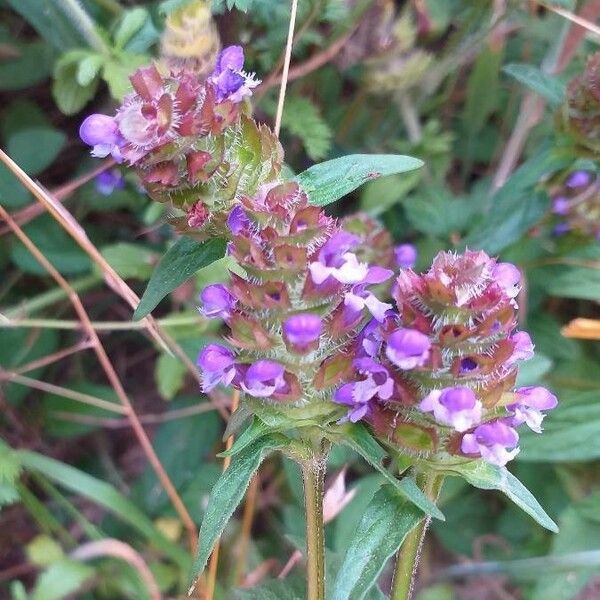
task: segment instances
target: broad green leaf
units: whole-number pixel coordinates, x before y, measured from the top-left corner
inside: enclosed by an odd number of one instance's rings
[[[444,520],[444,516],[434,503],[421,491],[412,477],[405,477],[399,480],[389,473],[382,465],[382,460],[386,455],[384,451],[366,429],[359,424],[345,426],[344,443],[353,449],[378,471],[404,495],[409,500],[416,506],[424,512],[440,520]]]
[[[100,54],[90,53],[87,57],[83,58],[78,64],[76,76],[77,83],[84,88],[91,85],[97,77],[104,62],[105,58],[104,56]]]
[[[47,535],[43,534],[35,536],[26,546],[25,549],[28,560],[35,565],[39,567],[47,566],[64,558],[64,553],[60,545],[54,539]]]
[[[315,165],[298,175],[295,180],[308,195],[312,205],[324,206],[333,202],[350,193],[366,182],[388,175],[412,171],[422,167],[424,163],[417,158],[401,155],[354,154],[338,158]]]
[[[164,352],[162,352],[155,364],[154,377],[160,395],[166,400],[172,400],[181,389],[185,381],[187,369],[183,362],[178,358]]]
[[[264,436],[234,456],[229,466],[223,473],[215,485],[211,493],[199,534],[199,546],[191,572],[190,585],[193,585],[197,577],[204,569],[214,546],[236,508],[242,499],[252,477],[260,465],[267,453],[282,446],[283,441],[273,436]]]
[[[132,278],[144,280],[148,280],[152,275],[155,266],[160,256],[155,252],[138,244],[134,244],[125,242],[120,242],[101,248],[101,254],[122,278]]]
[[[374,180],[365,184],[362,190],[360,200],[360,209],[365,212],[374,217],[381,215],[400,202],[411,191],[417,186],[422,176],[421,172],[416,171],[402,175],[393,175],[383,178]],[[405,206],[409,206],[408,202]]]
[[[486,490],[498,490],[502,492],[512,501],[541,525],[552,532],[558,532],[557,525],[546,513],[534,497],[521,482],[504,467],[500,467],[487,463],[482,460],[477,460],[458,464],[448,468],[451,474],[460,475],[475,487]]]
[[[225,451],[219,454],[220,457],[233,456],[237,454],[248,446],[267,434],[267,433],[273,429],[267,425],[261,420],[255,416],[251,424],[236,438],[234,443],[230,450]]]
[[[188,237],[180,237],[162,258],[153,273],[151,278],[138,306],[133,315],[134,320],[138,320],[149,314],[165,296],[182,284],[201,268],[224,256],[226,243],[221,239],[214,239],[204,242],[198,242]]]
[[[95,570],[91,567],[73,560],[65,559],[53,564],[41,574],[37,580],[35,587],[31,596],[31,600],[61,600],[77,592],[87,580],[94,576]]]
[[[544,72],[533,65],[512,63],[503,67],[504,72],[526,86],[530,89],[543,97],[551,106],[556,107],[560,105],[563,101],[565,96],[565,85],[556,78]]]
[[[521,436],[519,460],[538,462],[564,462],[588,461],[600,458],[600,437],[598,433],[600,426],[600,389],[595,391],[573,392],[566,394],[559,394],[559,405],[555,410],[551,411],[544,421],[544,430],[542,435],[523,431]]]
[[[84,85],[80,85],[78,81],[78,75],[80,68],[80,62],[89,58],[89,52],[78,50],[73,50],[62,56],[57,62],[54,69],[54,78],[52,90],[53,97],[59,109],[66,115],[72,115],[78,113],[93,97],[96,91],[98,82],[97,78],[92,78],[88,84]]]
[[[126,498],[111,485],[71,466],[49,457],[28,450],[19,450],[17,453],[25,469],[37,471],[53,481],[105,508],[133,527],[137,530],[181,567],[185,568],[189,560],[185,551],[165,538],[139,508]]]
[[[142,27],[149,18],[149,12],[144,8],[140,7],[136,7],[125,12],[119,23],[114,35],[114,41],[117,48],[123,48],[130,40]]]
[[[386,484],[377,491],[366,510],[347,551],[342,566],[338,572],[334,588],[333,600],[362,600],[371,587],[375,584],[388,559],[399,549],[406,536],[419,522],[424,517],[423,513],[404,497],[399,494],[396,487]]]

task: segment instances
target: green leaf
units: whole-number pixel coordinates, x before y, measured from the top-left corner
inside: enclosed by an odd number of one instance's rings
[[[94,575],[95,571],[93,568],[76,561],[66,559],[53,564],[39,576],[32,594],[31,600],[61,600],[73,594],[82,587],[84,583]]]
[[[240,590],[235,593],[235,600],[304,600],[306,596],[304,581],[297,577],[290,577],[283,580],[274,580],[268,581],[258,586],[245,590]]]
[[[199,534],[199,548],[191,571],[190,586],[194,583],[198,575],[204,570],[209,556],[214,546],[239,503],[242,499],[252,477],[268,452],[281,447],[284,442],[273,436],[264,436],[234,456],[229,466],[223,473],[215,485],[211,493]]]
[[[542,71],[533,65],[513,63],[503,67],[504,72],[544,98],[551,106],[556,107],[560,105],[564,100],[566,92],[565,85],[556,78]]]
[[[26,545],[25,549],[28,560],[36,566],[47,566],[64,558],[64,553],[60,545],[54,539],[47,535],[42,534],[36,536]]]
[[[600,426],[600,393],[596,391],[575,392],[560,394],[560,401],[558,406],[555,410],[551,411],[544,421],[544,431],[542,435],[524,431],[521,437],[519,460],[538,462],[566,462],[588,461],[600,458],[600,437],[598,433]]]
[[[260,420],[256,415],[251,423],[236,439],[231,449],[220,453],[218,456],[222,457],[233,456],[241,451],[254,442],[267,434],[267,433],[273,429]]]
[[[382,466],[382,461],[386,455],[384,451],[366,429],[366,428],[359,424],[354,424],[345,426],[344,443],[352,448],[391,483],[409,500],[424,512],[440,520],[444,520],[444,516],[434,503],[420,490],[413,478],[409,477],[405,477],[399,481]]]
[[[155,252],[138,244],[134,244],[125,242],[120,242],[101,248],[101,254],[117,272],[123,279],[132,278],[144,280],[148,280],[152,275],[155,266],[160,256]]]
[[[136,7],[125,12],[120,21],[114,36],[114,41],[117,48],[123,48],[131,39],[145,24],[149,17],[148,11],[144,8],[140,7]]]
[[[149,62],[149,57],[145,55],[126,52],[120,52],[116,58],[112,58],[106,61],[103,67],[102,76],[109,88],[111,96],[116,100],[121,101],[127,93],[133,91],[129,77],[138,68],[143,66]]]
[[[69,490],[81,495],[102,506],[136,529],[181,567],[185,567],[188,563],[188,558],[186,552],[165,538],[139,508],[126,498],[111,485],[71,466],[46,456],[26,450],[18,450],[17,454],[22,463],[24,468],[38,472]]]
[[[187,370],[181,359],[166,353],[162,353],[156,362],[154,373],[154,378],[160,395],[166,400],[172,400],[181,389],[185,381],[185,377]]]
[[[80,85],[78,82],[78,75],[80,68],[80,62],[89,58],[89,52],[78,50],[74,50],[67,53],[60,58],[55,65],[52,92],[53,97],[59,109],[66,115],[72,115],[77,113],[94,97],[97,87],[98,79],[94,78],[86,85]]]
[[[192,276],[196,271],[205,266],[224,256],[226,243],[223,239],[214,239],[204,242],[198,242],[188,237],[180,237],[162,258],[153,273],[151,278],[138,306],[133,315],[133,320],[139,320],[150,313],[164,297]]]
[[[399,495],[397,488],[388,484],[383,486],[376,493],[366,509],[348,549],[334,585],[334,594],[332,600],[361,600],[376,582],[387,561],[400,547],[408,533],[417,525],[424,515],[405,498]]]
[[[295,179],[304,191],[308,194],[311,204],[319,206],[324,206],[339,199],[353,191],[363,184],[383,176],[412,171],[423,166],[423,162],[417,158],[401,155],[354,154],[338,158],[315,165],[298,175]]]
[[[498,490],[502,492],[512,501],[541,525],[552,532],[558,532],[557,525],[546,513],[534,497],[521,482],[504,467],[495,466],[480,460],[463,463],[449,468],[450,474],[458,474],[475,487],[486,490]]]
[[[300,96],[291,96],[288,101],[282,120],[282,127],[292,134],[300,138],[306,150],[307,155],[313,160],[319,160],[328,155],[331,147],[333,134],[330,128],[323,118],[315,104],[308,98]]]
[[[87,57],[82,59],[78,64],[76,76],[76,80],[79,85],[84,88],[93,84],[99,73],[101,68],[104,63],[105,57],[99,54],[90,53]]]

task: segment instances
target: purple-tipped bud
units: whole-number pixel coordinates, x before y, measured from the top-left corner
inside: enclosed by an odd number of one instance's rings
[[[510,366],[516,362],[523,360],[523,361],[531,359],[534,355],[534,345],[528,333],[523,331],[520,331],[513,334],[509,339],[514,344],[513,351],[507,362]]]
[[[236,299],[225,285],[221,284],[214,284],[208,286],[201,292],[200,297],[202,304],[201,313],[208,318],[229,318],[231,314],[231,310],[235,307]]]
[[[519,451],[518,445],[519,437],[517,432],[511,427],[500,420],[498,420],[479,425],[473,432],[464,435],[461,444],[461,451],[465,454],[475,456],[481,456],[485,461],[499,466],[503,466],[517,455]]]
[[[242,389],[250,395],[255,397],[264,398],[272,396],[275,393],[284,389],[287,385],[284,378],[284,367],[280,364],[276,362],[267,360],[259,360],[250,366],[246,372],[241,383]]]
[[[402,244],[394,248],[394,253],[397,266],[401,268],[409,268],[411,269],[415,266],[417,258],[417,250],[415,246],[407,243],[408,244]]]
[[[568,198],[561,196],[552,199],[552,213],[559,215],[565,215],[569,212],[570,203]]]
[[[286,320],[283,325],[283,334],[287,345],[295,351],[303,353],[317,349],[322,331],[323,326],[321,317],[315,314],[306,314],[293,315]]]
[[[482,414],[482,405],[470,388],[464,387],[453,387],[440,390],[433,390],[423,399],[419,405],[419,409],[423,412],[432,412],[437,422],[454,428],[456,431],[463,432],[478,424],[481,420]]]
[[[251,90],[258,85],[260,81],[255,80],[253,76],[248,74],[243,71],[244,61],[244,52],[242,46],[230,46],[223,49],[218,57],[215,69],[209,80],[215,85],[219,101],[229,99],[235,102],[239,102],[245,97],[251,95]]]
[[[566,181],[566,186],[572,188],[582,187],[587,185],[591,182],[592,178],[591,172],[583,171],[579,170],[574,172],[570,175]]]
[[[391,334],[387,340],[386,355],[390,361],[400,368],[406,370],[413,369],[424,365],[429,357],[430,353],[431,343],[428,337],[417,330],[411,329],[398,329]]]
[[[506,407],[514,414],[508,420],[512,426],[517,426],[523,423],[527,424],[531,430],[540,434],[542,430],[541,425],[545,415],[542,411],[546,410],[550,410],[556,407],[558,403],[556,396],[546,389],[540,386],[529,386],[515,390],[517,402]]]
[[[520,289],[519,284],[521,280],[521,274],[518,268],[514,264],[503,262],[505,263],[497,263],[493,270],[493,276],[496,282],[505,292],[511,299],[518,295]]]
[[[217,344],[208,344],[200,353],[197,360],[198,365],[202,371],[203,383],[202,388],[204,392],[208,392],[221,383],[227,386],[232,382],[236,374],[235,361],[235,357],[232,351],[225,347]]]
[[[114,119],[108,115],[98,114],[92,114],[85,119],[80,126],[79,133],[80,137],[84,143],[93,147],[91,155],[102,159],[110,154],[113,158],[119,162],[121,161],[121,156],[118,144],[120,139],[119,129]]]
[[[94,180],[94,184],[96,189],[101,195],[108,196],[113,193],[117,189],[123,189],[125,186],[125,180],[118,169],[110,169],[112,170],[105,171],[97,175]]]

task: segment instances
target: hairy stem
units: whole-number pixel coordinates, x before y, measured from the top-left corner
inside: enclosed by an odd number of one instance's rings
[[[325,600],[325,569],[324,546],[323,502],[324,488],[324,481],[326,466],[326,452],[316,453],[311,459],[305,460],[301,464],[303,478],[305,502],[306,530],[307,600]]]
[[[410,600],[414,587],[415,579],[424,540],[431,519],[429,516],[424,519],[409,533],[397,555],[396,563],[390,600]],[[443,475],[430,474],[423,477],[422,489],[430,499],[437,500],[443,481]]]
[[[77,0],[57,0],[61,10],[68,17],[72,24],[81,34],[91,48],[103,54],[108,53],[108,47],[98,32],[95,23]]]

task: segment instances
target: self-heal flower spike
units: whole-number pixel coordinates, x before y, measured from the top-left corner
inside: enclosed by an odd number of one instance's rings
[[[226,386],[230,385],[236,375],[235,356],[232,351],[225,347],[217,344],[208,344],[200,353],[198,357],[197,363],[201,370],[203,379],[202,388],[204,392],[208,392],[220,384]]]
[[[202,303],[201,312],[205,317],[212,318],[221,318],[225,319],[229,317],[236,303],[236,298],[230,292],[226,286],[222,284],[214,284],[206,287],[200,294],[200,299]]]
[[[466,387],[454,387],[441,390],[433,390],[423,399],[419,405],[419,409],[424,412],[432,412],[437,422],[447,426],[453,427],[457,432],[463,432],[480,423],[482,415],[482,405],[472,390]]]
[[[472,433],[465,434],[462,439],[461,445],[461,449],[464,454],[481,457],[488,462],[499,466],[503,466],[517,455],[519,451],[518,445],[519,437],[515,429],[500,420],[488,422],[476,427]]]

